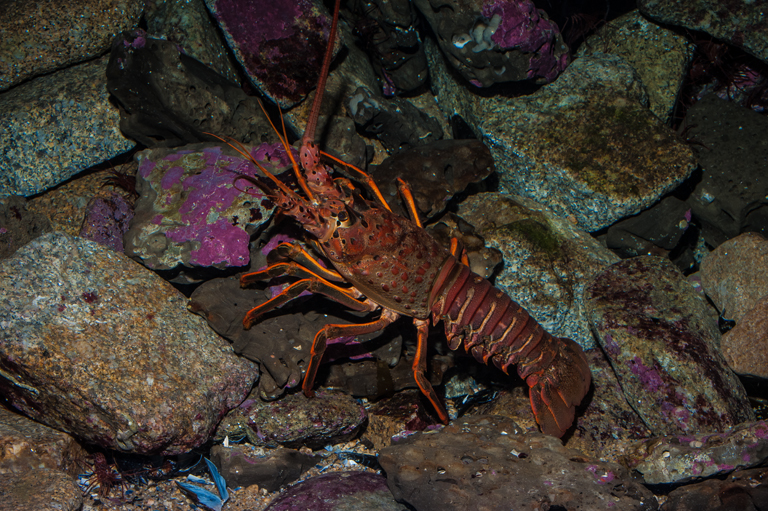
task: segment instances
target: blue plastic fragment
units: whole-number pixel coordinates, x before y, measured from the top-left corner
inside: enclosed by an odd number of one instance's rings
[[[224,504],[229,498],[225,480],[219,473],[214,464],[206,458],[205,461],[211,474],[218,492],[218,496],[207,490],[195,485],[183,482],[176,482],[180,489],[196,503],[212,511],[221,511]],[[188,480],[199,480],[194,476],[188,476]],[[206,480],[204,484],[210,484]]]

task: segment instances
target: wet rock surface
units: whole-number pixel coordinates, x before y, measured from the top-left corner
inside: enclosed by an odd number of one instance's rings
[[[68,474],[43,467],[34,469],[21,473],[0,474],[0,495],[3,499],[2,507],[19,511],[76,511],[82,508],[83,498],[82,491]]]
[[[631,480],[627,471],[622,466],[591,459],[563,447],[558,439],[537,433],[522,434],[514,421],[497,416],[480,416],[459,420],[444,428],[411,435],[382,450],[379,460],[387,475],[389,486],[396,498],[407,502],[419,511],[441,509],[536,509],[543,505],[590,509],[656,509],[655,499],[649,490]]]
[[[734,472],[724,480],[712,479],[673,490],[669,495],[664,507],[665,511],[692,511],[702,509],[725,511],[759,511],[768,508],[768,487],[766,487],[766,468],[761,468]]]
[[[665,259],[649,256],[641,256],[616,263],[597,275],[585,290],[587,312],[598,339],[615,372],[628,401],[655,435],[719,431],[753,418],[743,386],[727,366],[718,348],[719,333],[706,304],[674,266]]]
[[[734,327],[722,335],[721,348],[726,361],[731,369],[738,374],[758,377],[764,379],[768,378],[768,296],[764,296],[750,311],[746,313]]]
[[[0,199],[0,260],[12,255],[17,249],[46,232],[51,230],[50,222],[46,216],[28,210],[25,198],[18,196],[8,196]]]
[[[317,460],[315,456],[294,449],[282,448],[267,451],[248,445],[232,445],[228,447],[217,445],[211,449],[211,459],[217,466],[220,473],[230,487],[257,485],[271,492],[275,491],[286,485],[298,480],[302,473],[315,464]]]
[[[7,375],[2,382],[2,393],[13,406],[39,421],[97,445],[138,453],[182,453],[205,442],[224,413],[243,399],[258,373],[254,365],[235,356],[225,341],[206,328],[201,319],[186,312],[185,299],[175,289],[129,259],[95,243],[52,232],[26,245],[0,266],[2,301],[9,305],[0,312],[2,371]]]

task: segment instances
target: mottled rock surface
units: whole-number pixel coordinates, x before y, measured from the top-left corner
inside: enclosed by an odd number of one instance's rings
[[[735,470],[758,466],[768,460],[768,424],[764,421],[744,423],[722,433],[689,435],[683,436],[673,435],[657,438],[651,438],[637,443],[631,447],[626,459],[629,467],[640,473],[647,484],[683,483],[702,478],[713,476],[722,476]]]
[[[0,197],[0,259],[7,258],[19,248],[40,235],[51,230],[50,221],[43,215],[29,210],[27,201],[24,197],[14,196]]]
[[[756,233],[744,233],[724,243],[707,255],[701,264],[701,277],[703,289],[713,302],[723,317],[738,322],[764,297],[768,295],[768,239]]]
[[[617,376],[627,400],[655,435],[720,431],[754,417],[743,386],[727,366],[719,349],[719,332],[709,313],[706,303],[670,261],[652,256],[641,256],[616,263],[597,275],[585,290],[585,302],[592,327]]]
[[[264,511],[353,511],[357,510],[378,511],[407,511],[406,507],[396,502],[387,488],[386,479],[381,475],[362,472],[342,472],[322,475],[306,480],[292,487],[278,497]]]
[[[739,375],[748,375],[768,379],[768,295],[759,300],[756,306],[746,313],[732,329],[722,335],[721,348],[726,361],[731,369]]]
[[[386,472],[389,486],[396,498],[410,504],[418,511],[475,509],[480,510],[512,509],[519,510],[536,510],[548,505],[550,509],[597,509],[648,510],[657,509],[656,500],[649,490],[631,480],[627,470],[619,465],[595,460],[563,447],[558,439],[537,433],[522,434],[512,420],[496,416],[479,416],[454,421],[442,429],[413,434],[382,450],[378,460]]]
[[[0,265],[0,301],[8,305],[0,310],[2,370],[6,376],[1,382],[2,391],[12,405],[41,422],[100,446],[136,453],[183,453],[205,442],[222,416],[244,398],[258,373],[255,365],[235,356],[228,343],[209,330],[201,318],[186,312],[186,299],[169,284],[126,257],[96,243],[54,232],[32,241]]]
[[[763,468],[734,472],[724,480],[712,479],[678,488],[669,493],[665,507],[665,511],[699,511],[703,509],[723,511],[761,511],[768,508],[768,486],[765,482],[768,478],[768,470]]]
[[[240,174],[258,178],[260,171],[250,162],[230,148],[203,144],[193,144],[179,149],[152,149],[138,153],[137,189],[140,194],[131,228],[125,235],[125,253],[153,269],[172,269],[179,266],[224,268],[246,266],[249,261],[249,238],[257,227],[268,220],[274,207],[259,188],[244,179],[236,179]],[[257,147],[249,147],[250,154],[270,171],[280,170],[291,163],[281,144],[263,144]]]
[[[3,14],[0,23],[0,92],[30,78],[99,56],[107,51],[114,36],[124,30],[129,30],[138,24],[145,3],[140,0],[90,0],[78,2],[60,2],[56,0],[43,0],[32,3],[15,1],[3,2]]]
[[[247,444],[238,444],[227,447],[218,444],[211,449],[211,459],[216,465],[221,475],[230,487],[250,486],[255,484],[271,493],[297,480],[307,470],[317,462],[316,457],[293,449],[283,448],[268,450],[257,448]]]
[[[86,208],[86,214],[79,237],[93,241],[108,247],[117,252],[124,252],[123,237],[129,228],[129,224],[134,215],[133,205],[117,192],[113,192],[105,197],[95,197]]]
[[[119,113],[109,101],[105,74],[107,56],[50,75],[39,77],[0,95],[0,117],[4,121],[0,127],[0,147],[5,148],[0,155],[0,195],[35,195],[68,179],[85,169],[130,150],[135,144],[121,135],[119,128]]]
[[[226,436],[235,439],[245,437],[255,445],[271,447],[282,445],[288,447],[308,446],[315,448],[348,440],[357,433],[366,420],[367,416],[364,407],[351,397],[336,391],[318,391],[315,397],[307,398],[302,392],[290,394],[277,401],[265,402],[253,393],[237,408],[233,410],[223,419],[216,432],[216,440],[222,440]]]
[[[0,406],[0,474],[15,473],[23,473],[33,469],[42,467],[67,473],[72,477],[76,477],[82,470],[82,463],[87,455],[83,448],[68,434],[55,430],[8,409]]]
[[[584,312],[582,293],[587,279],[618,259],[616,255],[606,249],[585,232],[575,227],[573,223],[559,217],[543,206],[525,198],[496,193],[481,193],[468,197],[459,207],[459,215],[478,230],[488,246],[500,250],[504,257],[505,265],[496,277],[495,284],[524,307],[552,334],[573,339],[586,349],[596,346]]]
[[[499,173],[501,191],[527,197],[545,204],[557,214],[574,219],[579,228],[591,232],[607,226],[621,218],[638,212],[652,204],[687,178],[696,166],[691,149],[647,109],[647,95],[637,73],[621,57],[597,54],[575,60],[556,81],[527,96],[513,98],[479,96],[459,85],[448,72],[441,56],[427,43],[433,83],[441,109],[448,115],[459,114],[489,146]]]
[[[21,473],[14,473],[0,474],[0,496],[2,509],[17,511],[75,511],[80,510],[83,502],[83,492],[72,477],[62,472],[43,467],[34,469]]]

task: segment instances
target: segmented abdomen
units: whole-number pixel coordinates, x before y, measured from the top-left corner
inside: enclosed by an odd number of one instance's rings
[[[449,347],[455,351],[463,341],[466,348],[479,361],[487,364],[491,361],[507,373],[510,365],[518,364],[518,373],[523,379],[533,372],[548,367],[554,358],[556,350],[547,348],[558,341],[528,314],[526,310],[487,280],[474,273],[451,256],[445,263],[435,281],[431,311],[435,322],[440,319],[444,320]]]

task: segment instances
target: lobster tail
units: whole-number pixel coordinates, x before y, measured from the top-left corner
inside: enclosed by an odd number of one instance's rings
[[[573,422],[576,407],[587,393],[591,382],[591,376],[586,358],[580,346],[571,340],[553,337],[519,305],[485,279],[475,274],[451,256],[444,264],[433,288],[434,299],[431,309],[435,320],[439,318],[444,321],[449,347],[454,350],[464,343],[465,349],[479,361],[487,364],[490,360],[507,374],[511,366],[517,365],[517,371],[530,387],[531,404],[538,423],[545,434],[561,437]]]

